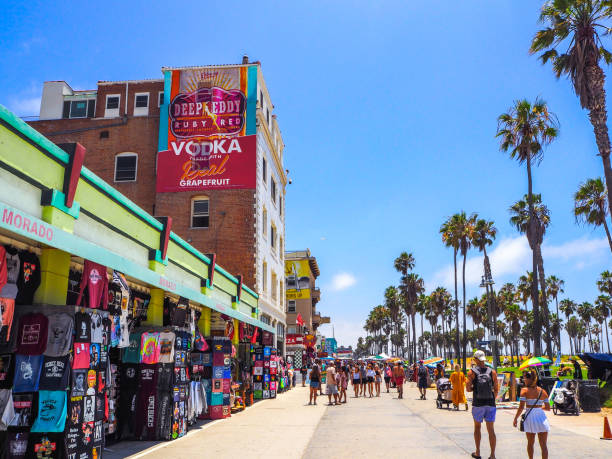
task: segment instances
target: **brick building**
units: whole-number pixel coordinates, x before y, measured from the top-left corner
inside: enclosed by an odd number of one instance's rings
[[[287,179],[283,165],[283,141],[259,62],[249,63],[246,55],[241,65],[170,68],[162,68],[162,79],[98,82],[96,90],[74,91],[65,81],[49,81],[44,83],[39,120],[29,124],[56,143],[79,142],[87,149],[84,165],[154,216],[169,216],[173,218],[172,230],[200,251],[216,254],[216,261],[231,272],[242,274],[244,283],[260,294],[258,315],[261,320],[277,328],[277,341],[283,349],[285,332],[284,255],[285,228],[284,219],[285,193]],[[193,93],[209,116],[202,114],[198,121],[203,125],[210,120],[231,132],[219,134],[204,133],[204,140],[241,138],[250,134],[257,140],[252,165],[242,173],[249,185],[230,188],[203,185],[183,191],[159,192],[159,171],[160,152],[170,149],[170,138],[182,141],[189,140],[191,134],[175,134],[172,107],[181,112],[175,103],[177,88],[186,81],[186,75],[193,79]],[[234,114],[232,119],[222,117],[221,103],[231,104],[231,97],[240,97],[240,112]],[[225,119],[244,121],[240,131],[222,125]],[[203,102],[203,94],[221,94],[220,99],[230,102]]]

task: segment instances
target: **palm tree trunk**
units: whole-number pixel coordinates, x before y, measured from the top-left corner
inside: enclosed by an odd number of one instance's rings
[[[611,251],[612,251],[612,238],[610,234],[609,228],[605,216],[607,212],[606,211],[603,207],[603,205],[599,207],[602,214],[603,216],[604,214],[603,223],[603,224],[607,237]]]
[[[606,337],[607,343],[608,353],[610,353],[610,348],[609,335],[607,321],[607,316],[604,320],[604,322],[606,333]],[[603,346],[603,342],[602,340],[602,344]]]
[[[544,268],[543,263],[543,259],[541,251],[541,247],[538,243],[537,247],[538,269],[538,273],[539,279],[542,295],[542,300],[543,302],[541,306],[544,315],[545,333],[546,352],[551,361],[553,357],[552,351],[550,327],[550,316],[548,307],[547,303],[546,290],[546,281]]]
[[[414,361],[416,362],[417,358],[416,337],[416,308],[414,304],[413,303],[411,310],[412,312],[411,317],[413,332],[413,345]]]
[[[556,294],[555,296],[556,308],[556,313],[557,319],[559,323],[558,330],[558,343],[559,351],[562,351],[561,342],[561,320],[559,314],[558,302],[558,298]]]
[[[463,353],[463,366],[462,368],[464,373],[466,373],[467,368],[466,368],[467,352],[467,340],[466,311],[466,296],[465,275],[465,271],[467,250],[463,255],[462,281],[463,293],[463,347],[462,345]]]
[[[607,187],[608,197],[608,203],[610,214],[612,214],[612,169],[610,161],[610,143],[607,124],[606,97],[604,86],[605,82],[605,75],[598,63],[586,67],[585,71],[585,75],[591,96],[588,101],[589,117],[593,127],[599,152],[603,162],[605,179]]]
[[[421,338],[423,335],[423,314],[420,314],[421,318]],[[421,347],[421,359],[424,359],[424,349],[425,348]],[[432,340],[432,347],[433,345],[433,339]],[[433,333],[432,336],[433,337]]]
[[[454,289],[455,297],[456,329],[456,356],[458,360],[460,353],[460,347],[461,345],[460,341],[459,322],[459,306],[458,299],[457,276],[457,248],[454,247]],[[465,371],[465,360],[463,365],[464,373]]]

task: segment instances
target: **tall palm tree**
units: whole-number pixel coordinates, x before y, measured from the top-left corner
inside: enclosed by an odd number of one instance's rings
[[[564,314],[566,318],[566,325],[565,327],[568,334],[570,346],[570,354],[574,354],[572,347],[572,338],[567,327],[569,323],[569,319],[577,310],[578,305],[571,299],[566,298],[560,301],[560,309]]]
[[[413,333],[413,361],[417,361],[416,348],[416,318],[415,320],[416,312],[416,306],[419,297],[425,290],[424,280],[416,273],[409,273],[401,277],[400,290],[404,292],[411,316]]]
[[[540,58],[544,64],[550,60],[556,76],[566,75],[573,84],[575,93],[579,97],[582,108],[589,110],[589,118],[594,130],[598,150],[603,162],[605,178],[608,186],[608,202],[609,210],[612,214],[612,170],[610,160],[610,143],[607,123],[606,96],[604,87],[605,75],[599,64],[602,57],[606,64],[612,63],[612,54],[604,48],[599,33],[606,35],[611,31],[605,24],[612,14],[612,3],[608,0],[548,0],[541,8],[540,21],[548,26],[545,29],[538,31],[533,39],[530,49],[531,53],[541,53]],[[565,51],[557,52],[559,46],[565,47]]]
[[[531,210],[527,201],[528,197],[526,196],[511,206],[509,210],[511,215],[510,223],[515,226],[520,233],[524,234],[529,231],[530,211],[533,212],[534,217],[538,222],[539,229],[537,237],[529,241],[537,262],[537,278],[540,284],[540,293],[538,300],[542,307],[540,312],[541,316],[539,318],[534,308],[534,320],[544,320],[546,330],[545,339],[547,348],[546,352],[552,359],[551,337],[549,333],[549,312],[547,302],[546,284],[541,246],[546,229],[550,222],[550,216],[548,208],[542,203],[540,194],[534,194],[532,197]],[[538,324],[534,321],[534,329]]]
[[[520,323],[522,312],[517,304],[509,304],[505,306],[504,313],[507,323],[512,333],[512,340],[515,347],[513,352],[511,352],[511,355],[516,355],[518,360],[519,350],[518,337],[521,327]],[[510,358],[514,361],[513,357]]]
[[[580,317],[584,322],[586,327],[586,331],[588,332],[589,343],[591,352],[593,348],[593,344],[591,330],[591,320],[593,316],[593,307],[591,303],[587,302],[583,302],[577,307],[577,312]]]
[[[446,311],[449,307],[451,303],[451,296],[448,292],[444,287],[438,287],[430,294],[430,304],[433,311],[436,317],[436,324],[437,322],[437,316],[441,317],[442,329],[442,334],[444,337],[445,331],[445,323]],[[446,360],[446,350],[443,344],[444,350],[444,357]]]
[[[595,226],[603,226],[607,236],[610,248],[612,251],[612,239],[607,222],[608,209],[606,188],[601,178],[589,179],[585,182],[581,184],[578,190],[574,195],[574,214],[577,222],[580,221]]]
[[[570,339],[570,349],[573,340],[574,348],[572,354],[578,354],[580,351],[580,342],[579,344],[580,330],[581,326],[580,322],[576,316],[571,316],[568,320],[565,326],[566,331]]]
[[[424,294],[420,294],[418,298],[417,302],[415,306],[416,313],[420,314],[421,322],[421,336],[424,332],[423,322],[426,315],[429,310],[430,297]],[[434,335],[435,330],[432,327],[432,346],[436,338]],[[424,355],[421,353],[421,359],[424,359]]]
[[[534,212],[533,185],[531,168],[533,163],[541,161],[544,147],[552,142],[558,135],[558,123],[555,115],[549,111],[545,102],[539,98],[532,104],[526,100],[515,101],[514,106],[507,112],[499,116],[498,123],[497,137],[501,137],[500,150],[504,152],[510,152],[510,158],[518,160],[519,164],[525,163],[527,167],[528,189],[527,197],[528,211],[527,227],[525,229],[525,233],[532,251],[532,271],[534,276],[531,291],[535,321],[534,326],[534,350],[537,354],[541,354],[541,337],[542,333],[538,297],[538,272],[537,241],[541,240],[544,229],[543,224],[537,217]]]
[[[559,319],[559,309],[558,296],[560,293],[564,293],[564,281],[556,276],[552,275],[546,279],[547,291],[551,298],[555,299],[556,307],[556,315]],[[560,327],[557,327],[557,338],[559,345],[559,350],[561,350],[561,332]]]
[[[598,319],[597,321],[601,324],[603,323],[605,326],[606,339],[607,343],[608,353],[610,353],[609,332],[608,333],[607,318],[610,316],[612,308],[612,298],[607,295],[599,295],[595,302],[595,306],[597,313]],[[602,344],[603,347],[603,341]]]
[[[410,253],[403,251],[394,261],[394,267],[400,274],[402,278],[408,274],[408,272],[414,269],[415,263],[414,256]],[[411,310],[411,306],[408,301],[407,297],[407,293],[404,287],[400,283],[399,290],[401,303],[405,313],[406,313],[407,317],[411,317],[410,310]],[[410,331],[407,325],[408,335],[408,343],[410,340]],[[413,329],[413,336],[415,336],[417,330]],[[416,343],[416,338],[412,341]]]
[[[455,344],[456,358],[460,358],[460,350],[461,346],[460,342],[459,319],[459,309],[457,281],[457,255],[459,248],[459,240],[457,226],[457,216],[455,215],[448,218],[442,225],[439,230],[442,238],[442,240],[446,247],[452,247],[453,251],[454,277],[454,290],[455,320],[456,322],[455,327],[456,339]]]

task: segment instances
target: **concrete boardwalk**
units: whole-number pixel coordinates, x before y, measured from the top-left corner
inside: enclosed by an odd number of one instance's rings
[[[382,393],[380,398],[354,398],[349,396],[348,403],[340,406],[326,406],[327,397],[319,397],[317,406],[307,406],[307,389],[299,387],[279,396],[276,400],[260,402],[253,407],[226,420],[209,422],[189,432],[186,437],[172,442],[153,444],[138,442],[122,443],[110,447],[114,453],[105,454],[105,459],[129,457],[139,459],[212,457],[235,458],[316,458],[407,457],[468,458],[473,450],[472,421],[470,412],[441,410],[435,408],[434,391],[429,391],[428,401],[419,401],[416,389],[407,387],[404,400],[398,400],[396,393]],[[549,416],[552,426],[549,442],[550,457],[570,457],[597,458],[612,457],[612,443],[599,440],[602,429],[600,415],[583,414],[579,417],[552,416],[552,411]],[[526,458],[524,435],[512,427],[513,410],[498,410],[496,426],[498,445],[497,458]],[[488,438],[483,427],[482,456],[486,458],[489,453]],[[536,446],[536,458],[540,456]]]

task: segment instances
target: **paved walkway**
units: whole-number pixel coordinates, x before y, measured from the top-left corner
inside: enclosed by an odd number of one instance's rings
[[[130,458],[156,459],[206,457],[241,458],[312,458],[409,457],[468,458],[473,450],[472,421],[470,412],[441,410],[436,409],[432,390],[427,401],[419,400],[416,388],[407,387],[404,400],[398,400],[396,393],[382,393],[380,398],[349,398],[346,405],[326,407],[327,397],[319,397],[317,406],[307,406],[307,388],[297,387],[274,400],[259,402],[253,407],[226,420],[208,422],[190,431],[185,438],[166,443],[148,444],[140,442],[121,443],[112,448],[115,453],[104,455],[105,459]],[[599,440],[602,429],[602,417],[596,414],[583,414],[579,417],[551,415],[552,431],[549,440],[550,457],[570,457],[593,458],[612,457],[612,443]],[[512,427],[514,410],[498,410],[496,429],[498,441],[497,458],[526,458],[524,435]],[[482,456],[488,457],[489,449],[486,429],[483,428]]]

